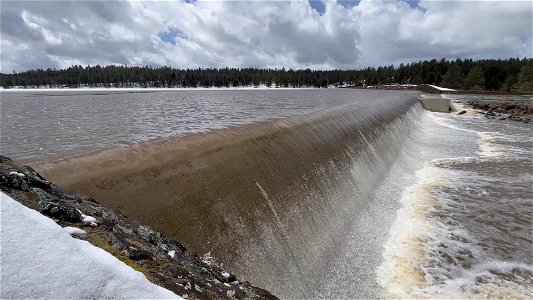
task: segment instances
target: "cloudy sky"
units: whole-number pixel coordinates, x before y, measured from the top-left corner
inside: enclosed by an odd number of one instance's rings
[[[22,71],[32,68],[64,67],[76,64],[116,64],[185,67],[273,67],[327,69],[336,68],[357,68],[436,58],[489,58],[532,57],[532,21],[533,1],[402,1],[398,0],[322,1],[145,1],[0,1],[1,59],[0,72]]]

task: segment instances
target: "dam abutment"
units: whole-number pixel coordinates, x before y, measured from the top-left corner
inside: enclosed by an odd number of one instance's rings
[[[453,107],[450,99],[443,97],[439,94],[437,95],[425,94],[421,96],[420,95],[419,100],[421,104],[424,108],[425,109],[432,112],[449,112],[453,111]]]

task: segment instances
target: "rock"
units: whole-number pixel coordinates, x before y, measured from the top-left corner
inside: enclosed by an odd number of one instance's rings
[[[461,115],[467,113],[465,112],[467,111],[463,110],[459,112],[458,111],[458,115]]]
[[[57,219],[69,222],[77,222],[81,221],[81,214],[78,209],[66,203],[62,202],[58,202],[54,203],[55,202],[39,201],[39,211],[45,215]]]
[[[199,286],[195,284],[194,287],[197,292],[202,293],[205,291]]]
[[[500,119],[505,118],[510,120],[522,122],[527,123],[533,118],[533,102],[529,99],[524,99],[522,100],[518,99],[510,101],[496,100],[478,100],[466,101],[465,104],[475,109],[484,111],[485,117],[491,119],[497,117]]]
[[[170,273],[176,278],[181,278],[188,277],[190,273],[190,272],[188,269],[181,265],[171,265],[166,268],[166,271]]]
[[[28,174],[28,180],[29,184],[33,186],[38,188],[45,189],[49,188],[51,185],[51,183],[47,181],[42,178],[29,167],[25,167],[28,168],[29,168],[33,171],[31,172],[25,173]]]
[[[26,176],[21,176],[18,174],[25,174],[17,172],[13,170],[8,170],[1,173],[0,174],[0,185],[9,188],[17,190],[25,191],[29,191],[29,186],[27,182],[27,178],[24,177]]]
[[[122,252],[126,255],[133,260],[139,260],[152,259],[152,255],[150,251],[141,249],[136,245],[125,237],[116,232],[110,232],[109,237],[110,243],[118,250]]]
[[[160,234],[149,227],[147,226],[139,225],[141,226],[138,226],[136,231],[139,236],[145,241],[155,245],[160,238]]]
[[[39,188],[33,187],[30,189],[37,197],[39,202],[56,202],[60,200],[56,197],[54,197],[50,194]]]

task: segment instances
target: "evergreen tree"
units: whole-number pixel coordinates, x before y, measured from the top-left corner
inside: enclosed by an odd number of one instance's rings
[[[443,79],[440,85],[443,87],[455,89],[459,89],[464,86],[463,85],[464,81],[464,76],[463,74],[457,65],[458,64],[452,64],[448,69],[446,73],[444,74]]]
[[[403,84],[407,83],[418,84],[433,84],[442,82],[444,86],[461,89],[463,74],[468,73],[467,88],[483,87],[479,69],[484,70],[485,88],[489,90],[499,90],[503,85],[503,89],[529,91],[531,84],[530,75],[533,62],[531,58],[512,58],[510,59],[459,60],[450,61],[446,59],[414,62],[400,65],[398,69],[391,65],[376,68],[372,67],[358,70],[300,70],[241,68],[227,68],[213,69],[209,68],[181,69],[166,67],[153,68],[148,66],[121,66],[117,65],[103,66],[74,66],[64,69],[35,69],[17,73],[0,73],[0,86],[7,88],[14,86],[27,87],[78,87],[82,86],[99,87],[178,87],[217,86],[267,85],[301,87],[326,87],[331,84],[345,82],[358,86],[384,84]]]
[[[520,72],[518,75],[518,80],[516,84],[516,90],[520,92],[533,92],[533,64],[531,63],[527,65],[522,67]]]
[[[485,79],[483,71],[480,66],[475,66],[470,69],[470,70],[465,80],[464,90],[483,90],[485,87]]]
[[[508,76],[502,88],[503,91],[510,91],[514,89],[515,83],[516,85],[518,78],[517,80],[517,75],[513,75],[515,74]]]

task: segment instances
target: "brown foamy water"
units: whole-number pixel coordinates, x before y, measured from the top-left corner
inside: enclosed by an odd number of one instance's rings
[[[399,213],[385,252],[385,261],[380,268],[380,280],[390,297],[443,298],[531,298],[533,290],[533,250],[532,246],[533,224],[533,138],[531,125],[515,122],[489,120],[477,117],[461,117],[454,115],[432,114],[433,119],[438,123],[455,131],[455,136],[446,136],[447,140],[461,140],[460,136],[468,137],[458,144],[448,145],[449,153],[426,163],[417,173],[417,183],[407,188],[402,197],[403,206]],[[465,150],[464,145],[472,144],[472,140],[479,145],[475,152]]]

